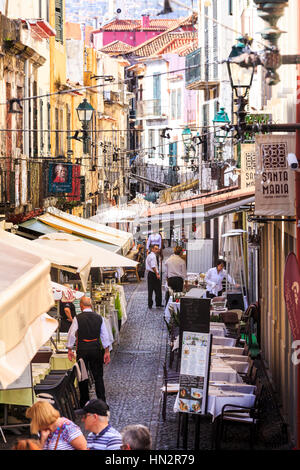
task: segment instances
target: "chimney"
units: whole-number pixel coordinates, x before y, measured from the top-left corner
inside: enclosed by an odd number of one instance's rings
[[[150,18],[148,14],[143,14],[142,17],[142,25],[143,29],[149,27],[150,25]]]

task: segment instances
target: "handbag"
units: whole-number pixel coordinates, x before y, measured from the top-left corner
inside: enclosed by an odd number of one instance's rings
[[[57,448],[58,443],[60,436],[60,435],[62,431],[62,427],[61,427],[58,434],[56,442],[54,449],[55,451]]]

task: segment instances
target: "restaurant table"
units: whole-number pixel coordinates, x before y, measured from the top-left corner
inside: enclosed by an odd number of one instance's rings
[[[242,355],[244,350],[244,348],[242,347],[238,347],[226,346],[218,344],[213,344],[212,347],[212,353],[228,354],[233,355]]]
[[[210,373],[210,381],[225,381],[231,383],[242,383],[242,379],[236,369],[235,369],[220,359],[218,360],[212,360],[211,364]]]
[[[228,337],[218,336],[214,335],[213,338],[212,345],[215,346],[213,345],[229,346],[234,347],[236,343],[236,338],[232,338]]]
[[[223,381],[211,381],[209,384],[209,389],[216,389],[216,388],[227,391],[233,391],[243,393],[247,393],[254,394],[256,390],[256,386],[254,385],[243,383],[231,383]]]
[[[33,389],[34,388],[29,387],[25,388],[15,389],[0,390],[0,403],[5,404],[9,404],[25,406],[32,406],[33,402],[35,401],[35,397]],[[49,363],[32,363],[32,382],[33,386],[40,382],[49,372],[51,368]]]
[[[218,336],[216,337],[222,336],[224,337],[226,333],[226,328],[224,323],[212,323],[211,321],[210,326],[210,334],[211,332],[214,338],[214,335]],[[176,337],[173,343],[173,347],[172,349],[173,351],[179,348],[179,336],[176,336]]]
[[[230,361],[230,360],[248,363],[249,361],[249,357],[245,355],[240,355],[229,353],[220,353],[212,352],[212,356],[218,357],[225,361]]]
[[[207,413],[211,415],[213,421],[222,413],[222,409],[224,405],[229,404],[241,406],[250,407],[254,406],[255,400],[255,395],[250,393],[243,393],[232,391],[226,391],[219,389],[210,389],[209,392],[207,402]],[[173,410],[176,412],[180,412],[179,403],[179,394],[177,394]]]
[[[226,364],[227,364],[241,374],[247,374],[249,367],[249,363],[247,362],[241,361],[225,360]]]

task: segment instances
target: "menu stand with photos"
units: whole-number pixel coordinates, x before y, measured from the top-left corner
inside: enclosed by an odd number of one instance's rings
[[[199,449],[200,425],[200,416],[207,415],[207,406],[209,382],[210,364],[212,340],[212,333],[207,333],[184,331],[182,338],[182,343],[181,362],[179,384],[179,392],[175,404],[175,410],[186,415],[184,419],[184,428],[183,432],[184,438],[184,447],[187,448],[188,418],[188,414],[196,415],[195,426],[195,450]],[[179,413],[179,433],[180,427],[181,416]]]
[[[32,404],[34,404],[34,397],[33,386],[32,371],[31,362],[26,368],[20,377],[14,382],[4,389],[2,386],[0,380],[0,391],[10,391],[26,389],[31,388],[32,394]],[[21,427],[27,427],[31,425],[27,423],[8,424],[8,404],[4,403],[4,424],[0,424],[0,432],[3,439],[4,443],[7,443],[3,430],[4,429],[16,428]]]

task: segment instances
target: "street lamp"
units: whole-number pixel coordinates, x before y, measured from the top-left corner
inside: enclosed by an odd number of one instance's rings
[[[230,125],[230,120],[226,112],[224,107],[221,107],[219,111],[216,113],[214,118],[212,122],[213,122],[214,128],[214,139],[215,143],[219,144],[222,146],[225,142],[229,132],[230,128],[229,123]]]
[[[238,44],[232,47],[232,50],[226,62],[232,90],[234,95],[233,98],[234,102],[237,106],[237,127],[239,137],[243,137],[246,123],[246,113],[245,108],[248,103],[248,94],[252,84],[255,70],[255,63],[244,61],[245,57],[251,56],[250,43],[251,45],[251,39],[247,37],[237,39],[239,40]]]
[[[87,153],[87,142],[89,138],[88,133],[88,128],[94,112],[94,110],[93,106],[89,103],[88,102],[86,98],[84,98],[83,103],[82,101],[76,109],[79,121],[81,122],[83,134],[82,139],[84,146],[84,153]]]
[[[221,107],[219,111],[215,115],[213,120],[214,130],[214,143],[216,144],[217,152],[217,160],[221,160],[223,153],[223,148],[227,137],[230,130],[230,120],[226,112],[224,107]]]
[[[182,138],[185,150],[185,155],[184,160],[187,161],[189,160],[189,154],[192,144],[192,134],[191,130],[187,125],[182,132]]]

